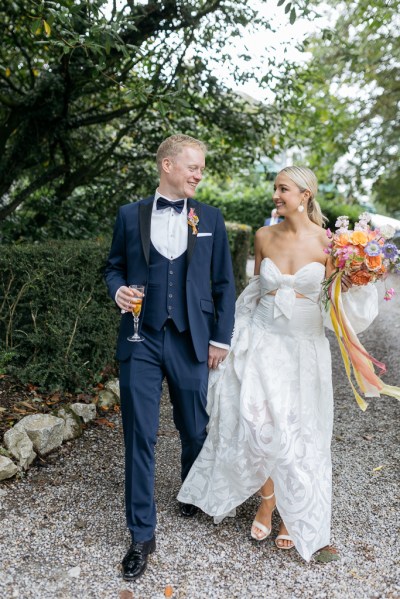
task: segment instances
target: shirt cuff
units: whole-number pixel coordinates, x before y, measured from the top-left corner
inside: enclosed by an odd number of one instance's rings
[[[116,292],[114,300],[117,304],[117,300],[119,292],[121,288],[120,286]],[[120,310],[121,314],[125,314],[127,311],[123,309]]]
[[[222,349],[228,350],[230,349],[230,345],[225,344],[218,342],[216,342],[211,340],[210,339],[209,344]]]

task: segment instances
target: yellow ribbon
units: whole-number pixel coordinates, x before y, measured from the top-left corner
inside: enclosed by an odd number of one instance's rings
[[[378,397],[382,394],[390,396],[400,400],[400,388],[393,386],[386,385],[376,374],[374,368],[374,362],[384,370],[384,365],[379,363],[371,356],[367,352],[360,342],[345,314],[342,306],[341,297],[341,283],[342,273],[338,273],[332,284],[333,289],[330,293],[331,304],[330,309],[330,314],[332,323],[339,345],[347,376],[357,403],[364,412],[368,405],[357,390],[351,378],[351,370],[352,370],[358,387],[361,393],[371,392]]]

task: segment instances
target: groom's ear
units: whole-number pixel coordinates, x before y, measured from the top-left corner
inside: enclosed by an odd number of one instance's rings
[[[167,157],[162,160],[161,167],[162,172],[169,173],[171,172],[172,162],[171,158]]]

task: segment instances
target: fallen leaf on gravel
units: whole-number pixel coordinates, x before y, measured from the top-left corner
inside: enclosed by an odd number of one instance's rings
[[[0,411],[6,411],[6,408],[2,407],[0,407]]]
[[[134,593],[129,590],[125,589],[119,592],[119,599],[133,599],[134,595],[132,594]]]
[[[363,434],[363,439],[368,440],[366,441],[370,441],[373,440],[373,436],[371,435],[366,435],[368,434],[364,435]]]
[[[26,414],[30,413],[26,410],[20,409],[14,406],[13,408],[13,412],[14,411],[21,414]]]
[[[380,465],[380,466],[373,468],[373,470],[371,471],[375,472],[379,471],[386,466],[382,465]]]
[[[108,419],[104,418],[98,418],[100,419],[95,419],[94,422],[99,425],[102,425],[107,426],[111,428],[115,428],[115,424],[109,421]]]
[[[29,403],[25,401],[20,401],[19,404],[32,410],[35,411],[37,410],[37,407],[33,406]]]
[[[166,585],[164,593],[165,597],[172,597],[173,593],[173,589],[171,585]]]
[[[315,560],[321,563],[327,563],[340,560],[340,555],[339,557],[338,552],[334,547],[330,546],[326,546],[328,547],[324,547],[315,557]]]

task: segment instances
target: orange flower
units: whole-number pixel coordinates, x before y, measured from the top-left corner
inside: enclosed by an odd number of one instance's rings
[[[335,236],[334,244],[337,246],[342,247],[344,247],[348,245],[350,241],[350,236],[351,235],[342,233],[337,237]]]
[[[371,256],[367,255],[366,258],[366,263],[367,267],[371,270],[378,270],[381,268],[382,264],[382,259],[380,255],[378,256]]]
[[[356,285],[360,286],[368,284],[371,280],[373,276],[373,274],[368,271],[359,269],[361,270],[355,271],[354,271],[349,275],[351,280],[354,285]]]
[[[368,243],[368,236],[365,232],[361,231],[353,231],[351,235],[352,244],[364,246]]]

